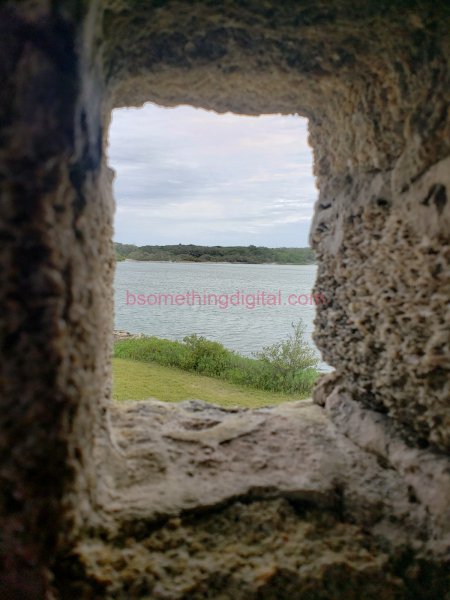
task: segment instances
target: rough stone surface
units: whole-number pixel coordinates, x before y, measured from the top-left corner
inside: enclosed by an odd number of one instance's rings
[[[397,165],[387,174],[381,173],[347,184],[328,200],[321,194],[313,228],[312,238],[320,257],[319,273],[316,286],[329,300],[325,308],[319,306],[314,338],[321,349],[325,360],[335,366],[349,393],[368,406],[387,412],[414,430],[420,438],[448,451],[450,442],[450,307],[448,300],[450,293],[450,206],[444,200],[450,180],[450,158],[437,162],[414,182],[403,176],[398,183]],[[442,204],[434,201],[438,196],[443,200]]]
[[[131,520],[134,515],[141,514],[151,521],[189,510],[209,509],[236,497],[277,497],[281,494],[294,500],[332,508],[338,505],[353,518],[370,523],[396,515],[397,521],[406,520],[409,528],[421,518],[409,500],[408,491],[394,471],[381,468],[372,454],[364,453],[344,436],[336,434],[336,429],[322,409],[306,401],[286,403],[276,408],[248,410],[224,410],[199,401],[190,401],[180,404],[147,401],[130,403],[124,408],[115,407],[112,413],[113,444],[119,451],[105,460],[100,454],[98,477],[103,486],[99,499],[103,503],[105,514],[113,513],[112,527]]]
[[[129,332],[122,330],[114,330],[113,333],[113,338],[114,342],[119,341],[133,339],[137,339],[141,337],[144,337],[144,334],[133,334]]]
[[[402,599],[445,598],[449,586],[444,567],[426,560],[413,561],[408,550],[398,550],[395,557],[385,552],[375,539],[369,538],[361,527],[343,523],[328,512],[299,505],[285,499],[267,500],[236,500],[217,511],[200,515],[184,515],[168,520],[166,524],[155,529],[143,527],[138,541],[127,538],[110,545],[101,540],[85,541],[79,549],[84,569],[92,578],[90,587],[84,582],[66,589],[69,598],[92,593],[93,581],[100,597],[120,599],[162,599],[169,600],[210,598],[216,600],[296,599],[300,600],[342,598],[354,600]],[[69,557],[74,565],[77,557]]]
[[[449,5],[443,1],[307,0],[301,2],[120,0],[3,2],[0,7],[0,349],[1,556],[0,596],[13,600],[63,598],[376,598],[445,598],[449,588],[446,577],[449,426],[449,144]],[[105,149],[111,108],[151,101],[170,106],[185,103],[219,111],[297,113],[308,117],[319,193],[311,237],[319,262],[317,287],[330,301],[318,307],[315,338],[326,361],[337,369],[316,391],[317,406],[239,413],[139,405],[120,411],[111,406],[110,351],[112,339],[112,172],[108,169]],[[208,453],[225,462],[221,472],[206,460]],[[249,449],[256,448],[265,469],[253,464]],[[278,432],[291,442],[274,442]]]
[[[450,481],[449,460],[446,455],[422,449],[404,437],[404,433],[395,422],[384,415],[361,407],[360,403],[356,402],[337,389],[328,398],[326,404],[327,411],[338,430],[364,450],[378,457],[384,465],[388,465],[396,471],[408,486],[411,499],[423,505],[433,524],[435,536],[441,535],[444,542],[443,549],[450,544],[450,508],[448,500],[450,496]]]
[[[0,256],[0,394],[2,405],[0,413],[0,482],[1,538],[0,597],[15,600],[50,598],[50,570],[56,546],[66,544],[73,525],[79,526],[92,511],[90,491],[96,487],[89,467],[95,441],[103,425],[102,408],[110,394],[109,354],[111,345],[112,313],[111,289],[114,263],[111,243],[113,208],[108,171],[102,165],[102,143],[98,91],[99,79],[95,65],[89,64],[93,49],[89,29],[93,14],[86,14],[83,28],[79,2],[2,2],[0,6]]]
[[[106,519],[94,535],[84,536],[58,566],[58,578],[71,582],[65,593],[89,595],[89,590],[96,589],[99,598],[243,598],[361,598],[434,598],[448,587],[450,516],[448,501],[450,491],[449,458],[409,446],[392,432],[391,421],[334,392],[327,402],[327,411],[305,400],[257,410],[224,409],[196,400],[173,405],[157,401],[129,402],[111,411],[114,455],[97,455],[100,510]],[[431,578],[434,584],[430,592],[423,583]],[[84,575],[80,579],[74,564]]]

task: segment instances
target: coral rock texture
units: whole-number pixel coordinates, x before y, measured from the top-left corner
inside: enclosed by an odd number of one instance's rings
[[[136,0],[29,0],[0,4],[0,236],[1,536],[0,597],[12,600],[91,598],[255,598],[443,598],[449,589],[448,493],[449,453],[450,228],[449,7],[445,1],[305,0],[301,2]],[[111,239],[114,204],[106,153],[111,109],[148,101],[170,106],[185,103],[221,112],[298,114],[308,117],[319,194],[310,238],[318,257],[317,290],[329,299],[318,307],[315,338],[325,360],[336,369],[316,389],[316,404],[258,411],[225,412],[193,403],[174,408],[151,402],[118,409],[111,404],[112,282],[114,257]]]
[[[98,597],[183,599],[188,598],[291,598],[379,598],[434,598],[449,585],[447,548],[450,534],[450,480],[448,459],[407,445],[391,428],[391,421],[335,391],[329,398],[326,411],[311,402],[300,401],[263,409],[222,409],[197,400],[173,405],[157,401],[130,402],[111,410],[114,456],[109,445],[99,448],[96,462],[100,486],[98,499],[104,520],[96,535],[82,536],[60,564],[58,577],[65,582],[67,595],[87,594],[94,581]],[[430,594],[423,583],[431,578],[434,584]]]

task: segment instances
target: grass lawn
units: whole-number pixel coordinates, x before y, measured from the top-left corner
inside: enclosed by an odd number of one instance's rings
[[[294,395],[263,391],[233,384],[214,378],[195,374],[173,367],[166,367],[153,363],[136,361],[128,359],[113,358],[113,375],[114,379],[113,396],[115,400],[142,400],[152,397],[163,401],[176,402],[189,399],[203,400],[224,407],[230,407],[235,406],[253,408],[277,404],[285,401],[302,399],[298,393]]]

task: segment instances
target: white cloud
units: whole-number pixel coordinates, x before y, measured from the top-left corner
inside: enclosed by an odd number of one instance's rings
[[[116,240],[124,242],[142,244],[160,243],[247,244],[254,243],[271,246],[292,245],[306,245],[308,227],[317,193],[312,174],[312,157],[307,141],[307,120],[292,116],[269,115],[258,117],[245,117],[228,113],[224,115],[184,106],[174,109],[163,108],[148,104],[139,109],[125,109],[114,111],[110,134],[110,163],[117,173],[114,189],[118,208],[116,219]]]

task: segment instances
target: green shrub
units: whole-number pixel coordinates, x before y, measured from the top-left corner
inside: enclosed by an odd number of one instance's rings
[[[301,320],[295,325],[293,323],[293,332],[287,339],[265,347],[255,354],[256,359],[266,364],[267,371],[271,373],[272,379],[272,390],[279,389],[290,392],[309,393],[317,376],[316,368],[319,362],[319,358],[315,352],[304,339],[305,326]]]
[[[187,368],[202,374],[219,377],[224,375],[224,374],[230,366],[233,353],[228,350],[220,343],[208,340],[202,336],[198,336],[193,334],[184,338],[183,341],[188,351]]]
[[[228,380],[234,383],[246,385],[259,389],[270,391],[274,390],[273,381],[273,376],[272,369],[267,365],[261,361],[237,355],[232,362],[231,367],[228,372]]]
[[[114,348],[114,356],[117,358],[126,358],[146,362],[155,362],[164,366],[172,366],[184,368],[188,361],[189,351],[182,343],[154,337],[145,337],[141,338],[121,340],[115,343]]]
[[[265,347],[260,351],[255,353],[255,357],[274,366],[276,370],[283,374],[291,373],[308,368],[316,367],[319,362],[319,358],[315,352],[304,339],[305,327],[301,319],[296,325],[292,324],[293,332],[287,339]]]

